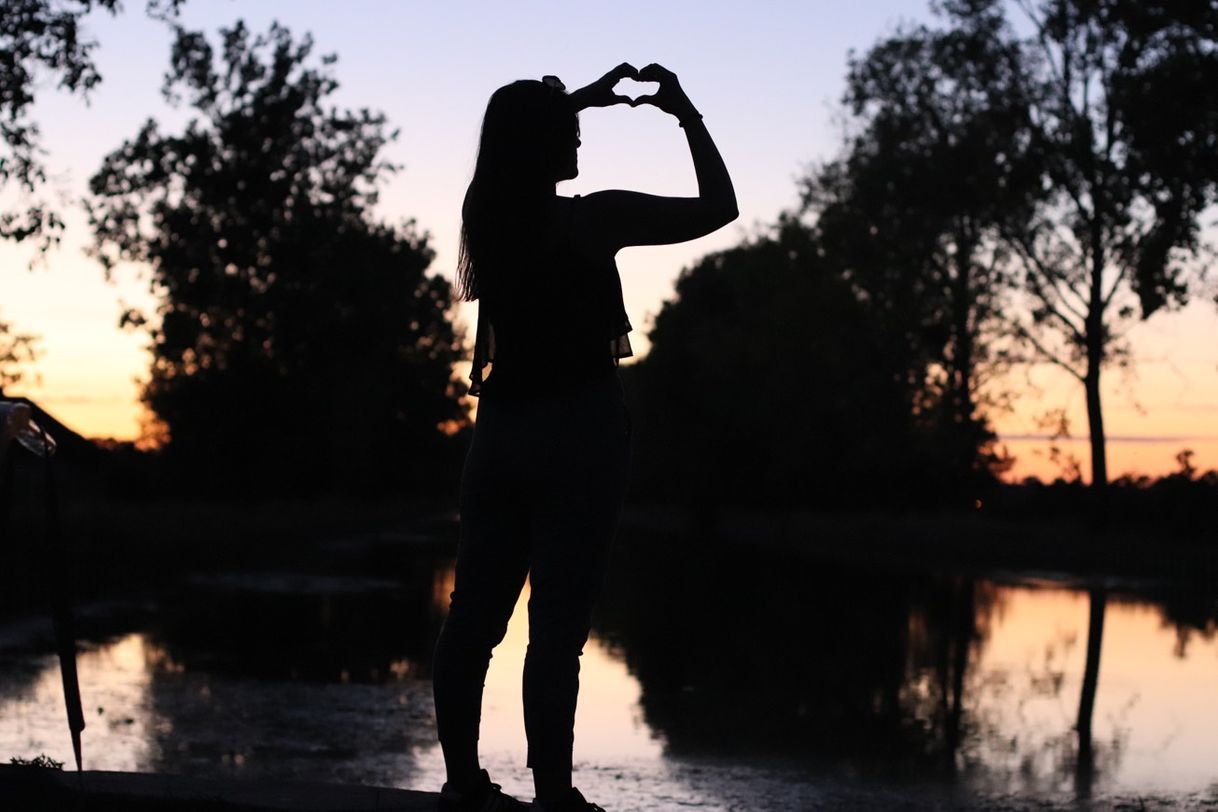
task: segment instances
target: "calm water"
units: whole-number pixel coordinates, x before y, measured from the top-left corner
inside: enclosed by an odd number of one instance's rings
[[[1036,797],[1049,800],[1146,794],[1193,801],[1218,798],[1218,603],[1213,596],[1151,586],[1108,585],[1102,594],[1047,578],[909,572],[710,546],[695,540],[630,533],[622,544],[583,664],[576,746],[578,784],[610,809],[799,809],[874,792],[874,798]],[[430,701],[430,650],[451,586],[451,560],[391,541],[335,552],[330,564],[308,572],[198,577],[143,604],[108,608],[85,620],[87,645],[79,660],[88,727],[84,734],[85,768],[219,775],[318,778],[433,789],[444,779]],[[46,755],[71,763],[57,664],[17,629],[0,630],[0,757]],[[529,799],[519,695],[526,635],[525,593],[491,668],[484,707],[483,761],[504,787]],[[1080,770],[1075,723],[1086,661],[1091,601],[1102,599],[1104,624],[1093,718],[1094,770]]]

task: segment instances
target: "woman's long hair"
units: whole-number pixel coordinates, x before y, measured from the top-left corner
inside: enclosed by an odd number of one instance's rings
[[[458,298],[467,302],[479,299],[509,275],[536,248],[548,201],[553,195],[557,174],[578,136],[578,119],[561,84],[522,79],[498,89],[491,97],[484,117],[474,174],[465,197],[457,273]]]

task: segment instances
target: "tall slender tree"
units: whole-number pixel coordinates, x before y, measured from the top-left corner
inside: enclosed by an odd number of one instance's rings
[[[1090,439],[1092,488],[1102,493],[1108,480],[1101,384],[1105,367],[1128,358],[1127,330],[1137,319],[1186,302],[1211,257],[1202,239],[1201,218],[1218,196],[1218,2],[1211,0],[944,0],[936,6],[949,24],[934,42],[987,31],[961,63],[908,60],[930,36],[897,37],[873,49],[872,56],[895,53],[902,59],[880,63],[876,88],[894,88],[882,109],[901,111],[905,99],[917,110],[959,110],[971,96],[960,97],[960,76],[982,75],[1004,65],[1001,93],[979,95],[980,107],[968,115],[943,117],[945,140],[899,142],[893,178],[932,165],[947,179],[962,168],[935,146],[968,144],[968,125],[976,117],[1017,123],[1011,143],[1018,145],[1022,177],[1031,171],[1038,183],[1016,186],[1019,195],[995,197],[996,207],[969,198],[970,188],[955,191],[965,211],[986,212],[995,229],[985,237],[991,256],[1010,259],[1005,268],[1029,307],[1008,309],[1008,323],[1037,360],[1054,363],[1076,378],[1085,390]],[[1091,594],[1087,666],[1077,717],[1079,776],[1089,777],[1092,757],[1091,722],[1098,681],[1107,594],[1095,589]],[[938,229],[931,223],[921,240],[912,240],[915,258]],[[1002,165],[1012,157],[1008,149],[994,149],[989,162]],[[944,67],[952,70],[946,96],[940,79]],[[1020,13],[1018,27],[1005,19],[1012,6]]]
[[[1016,325],[1038,357],[1061,367],[1082,384],[1086,397],[1093,488],[1103,489],[1108,479],[1101,383],[1104,367],[1130,357],[1126,334],[1135,321],[1186,302],[1210,260],[1200,227],[1203,214],[1218,196],[1218,4],[1210,0],[1014,0],[1033,36],[1022,41],[1025,91],[1017,101],[1027,107],[1030,148],[1037,154],[1043,188],[1030,217],[1011,218],[1002,232],[1003,241],[1018,261],[1018,270],[1031,303],[1029,317]],[[962,1],[943,4],[951,22],[961,25],[995,3]]]
[[[907,334],[941,348],[947,412],[957,424],[974,408],[975,374],[986,347],[978,338],[996,314],[1029,352],[1024,357],[1061,366],[1083,385],[1087,404],[1093,486],[1102,490],[1108,479],[1101,387],[1103,369],[1130,358],[1126,334],[1137,319],[1186,302],[1211,257],[1201,234],[1201,219],[1218,190],[1218,3],[1114,0],[942,0],[935,7],[947,24],[937,29],[917,28],[886,38],[850,66],[847,101],[861,125],[844,158],[812,178],[804,202],[821,217],[822,228],[860,286],[908,317]],[[1004,306],[999,289],[1013,282],[1020,296]]]
[[[804,211],[814,217],[822,248],[884,325],[896,353],[906,352],[910,406],[938,435],[960,478],[982,477],[998,464],[984,412],[1000,395],[990,387],[1006,366],[999,339],[1002,312],[1010,285],[1005,248],[995,239],[1000,222],[1024,208],[1037,179],[1028,162],[1024,109],[1009,103],[1019,86],[1018,47],[1003,40],[1004,21],[997,9],[988,9],[945,31],[922,26],[901,30],[850,63],[845,101],[854,121],[841,158],[813,172],[804,182]]]

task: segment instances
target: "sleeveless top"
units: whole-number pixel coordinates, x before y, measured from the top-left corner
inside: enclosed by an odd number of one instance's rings
[[[496,397],[517,397],[565,390],[610,372],[621,358],[633,355],[628,335],[632,328],[625,311],[620,277],[614,258],[595,260],[577,248],[571,235],[584,207],[577,195],[556,211],[555,238],[528,263],[505,270],[503,284],[480,285],[480,300],[469,394]]]

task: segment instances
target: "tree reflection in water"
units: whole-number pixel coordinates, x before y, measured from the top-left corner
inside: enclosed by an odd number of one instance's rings
[[[1084,797],[1090,797],[1095,774],[1095,757],[1092,724],[1099,674],[1100,659],[1103,643],[1104,622],[1107,603],[1107,592],[1100,587],[1089,591],[1089,620],[1086,657],[1076,725],[1077,749],[1075,764],[1076,792]]]
[[[158,771],[342,781],[379,784],[410,783],[417,770],[415,754],[435,741],[428,677],[432,644],[441,619],[433,594],[444,571],[444,556],[412,556],[390,562],[347,567],[330,560],[323,572],[237,573],[192,578],[148,623],[149,646],[160,658],[152,664],[146,713],[166,724],[153,738],[151,758],[141,769]]]
[[[664,738],[669,756],[734,755],[807,761],[838,774],[921,780],[936,777],[994,791],[1042,791],[1086,796],[1095,777],[1117,774],[1128,745],[1130,708],[1108,706],[1103,739],[1095,740],[1089,725],[1097,695],[1106,592],[1092,595],[1088,640],[1076,631],[1055,635],[1052,625],[1039,638],[1044,658],[1019,668],[978,666],[1013,591],[989,579],[868,566],[751,549],[742,555],[738,546],[708,538],[682,539],[634,533],[622,543],[595,629],[615,647],[640,682],[645,720]],[[1213,635],[1214,604],[1204,602],[1191,610],[1191,626]]]
[[[1087,591],[1056,585],[1013,584],[975,574],[932,574],[909,567],[867,566],[840,550],[836,561],[765,551],[702,537],[692,538],[624,532],[594,630],[636,677],[598,712],[616,719],[633,715],[637,695],[645,723],[678,762],[707,756],[757,776],[794,767],[812,783],[852,776],[956,783],[981,792],[1072,795],[1154,783],[1183,792],[1216,778],[1209,755],[1218,744],[1218,711],[1208,699],[1217,670],[1218,601],[1212,588],[1106,586],[1103,646],[1092,651],[1094,738],[1090,754],[1083,753],[1077,730],[1087,656],[1092,603]],[[433,765],[417,756],[435,744],[429,682],[431,649],[453,584],[448,551],[378,543],[295,567],[292,574],[236,573],[193,578],[134,615],[87,622],[82,630],[97,652],[81,654],[96,714],[88,730],[113,757],[95,766],[215,775],[302,777],[401,785],[434,780]],[[0,664],[0,740],[25,743],[31,725],[61,732],[61,708],[30,703],[38,685],[58,679],[44,659],[9,653]],[[673,762],[650,751],[639,769],[664,785]],[[110,650],[142,653],[137,663],[113,667]],[[586,740],[616,736],[613,726],[592,726]]]
[[[846,567],[751,553],[745,562],[733,551],[708,541],[690,547],[655,542],[646,557],[628,552],[620,556],[596,630],[619,647],[642,686],[647,721],[664,734],[671,753],[708,751],[763,754],[809,754],[864,770],[952,771],[961,738],[969,652],[983,637],[994,602],[992,594],[969,579],[936,579],[877,569],[861,577]]]

